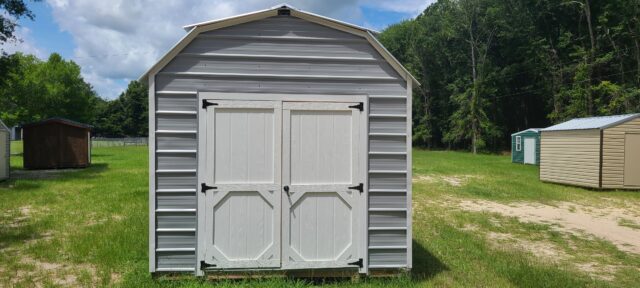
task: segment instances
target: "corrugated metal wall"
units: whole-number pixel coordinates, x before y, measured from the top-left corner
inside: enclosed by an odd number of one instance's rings
[[[196,131],[197,91],[321,94],[370,94],[370,167],[369,252],[371,268],[406,267],[407,263],[407,186],[407,139],[406,130],[407,84],[364,38],[289,16],[277,16],[270,18],[212,31],[201,34],[155,76],[157,173],[156,216],[156,261],[158,270],[193,270],[196,263],[195,251],[196,245]]]
[[[619,189],[626,188],[637,189],[638,187],[631,186],[625,187],[625,162],[626,149],[625,140],[625,135],[628,133],[640,134],[640,117],[610,128],[605,129],[603,135],[603,147],[602,188],[614,188]]]
[[[550,182],[580,186],[598,188],[599,184],[600,154],[600,129],[590,129],[588,130],[554,131],[545,131],[541,132],[541,137],[540,180]]]

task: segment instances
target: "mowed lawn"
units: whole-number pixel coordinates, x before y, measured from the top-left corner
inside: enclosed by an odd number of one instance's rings
[[[412,274],[392,279],[363,279],[357,284],[347,281],[310,282],[303,280],[279,279],[209,282],[187,277],[178,280],[154,279],[147,273],[148,211],[147,147],[110,147],[93,149],[93,164],[91,168],[53,173],[35,173],[20,171],[22,164],[21,155],[12,156],[12,165],[18,177],[0,184],[0,286],[31,287],[35,285],[46,286],[198,287],[212,285],[223,287],[304,287],[322,284],[326,286],[401,287],[577,287],[631,287],[640,284],[640,256],[604,239],[585,233],[561,229],[557,224],[529,220],[502,214],[497,211],[481,211],[484,205],[522,205],[546,207],[569,207],[577,213],[584,211],[630,211],[629,217],[620,220],[620,225],[631,231],[640,231],[637,215],[640,211],[640,192],[596,191],[538,182],[537,167],[511,164],[508,156],[478,155],[454,152],[414,151],[414,219],[413,268]]]

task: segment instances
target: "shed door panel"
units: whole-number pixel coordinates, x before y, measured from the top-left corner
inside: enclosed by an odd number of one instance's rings
[[[282,264],[284,269],[355,267],[347,263],[356,261],[358,257],[358,237],[359,225],[363,225],[358,213],[363,197],[358,191],[348,188],[364,181],[360,178],[359,156],[359,148],[360,111],[347,107],[356,103],[318,103],[284,102],[283,107],[283,185],[289,186],[289,193],[283,193],[283,257]]]
[[[217,268],[259,268],[280,266],[280,222],[281,198],[280,191],[281,111],[279,102],[267,101],[214,101],[218,106],[208,106],[207,117],[205,180],[207,185],[217,187],[206,192],[206,261],[217,266]]]
[[[625,160],[624,183],[625,186],[640,186],[640,134],[625,134]]]
[[[524,138],[524,163],[527,164],[535,164],[536,155],[536,142],[534,138]]]

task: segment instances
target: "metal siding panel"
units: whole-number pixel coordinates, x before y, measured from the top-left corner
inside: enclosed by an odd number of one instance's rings
[[[341,39],[353,39],[355,36],[351,34],[296,18],[290,17],[271,17],[265,19],[220,29],[203,33],[207,35],[252,36],[258,35],[262,36],[313,37],[321,37]]]
[[[405,139],[401,137],[387,136],[370,136],[369,138],[370,152],[407,152],[407,148]]]
[[[197,150],[196,135],[194,134],[158,134],[156,140],[157,146],[156,144],[157,149],[162,150]]]
[[[406,193],[390,192],[386,192],[382,193],[381,192],[377,193],[371,193],[369,196],[369,208],[406,208],[407,198]]]
[[[196,169],[197,164],[196,153],[162,153],[157,155],[157,169]]]
[[[195,248],[196,244],[195,232],[157,232],[156,240],[157,248],[163,249],[164,248]]]
[[[196,130],[197,126],[196,117],[195,115],[156,115],[156,126],[157,130],[180,130],[185,131],[192,130]]]
[[[407,241],[407,235],[405,230],[373,230],[369,232],[369,246],[401,246],[406,245]]]
[[[231,54],[269,55],[278,56],[315,56],[338,57],[369,57],[376,54],[375,50],[368,42],[364,41],[360,43],[355,42],[335,43],[324,43],[320,42],[312,43],[306,43],[306,41],[298,41],[267,39],[258,40],[257,38],[249,41],[246,39],[226,39],[222,38],[218,39],[199,36],[185,48],[181,53],[208,53]]]
[[[407,112],[407,108],[406,99],[402,98],[373,98],[370,102],[370,114],[378,114],[405,115]]]
[[[371,118],[369,124],[369,133],[406,133],[406,128],[407,124],[406,122],[406,118]]]
[[[195,193],[157,193],[156,196],[158,209],[196,209],[196,197]]]
[[[160,90],[175,91],[191,90],[208,91],[237,92],[256,93],[284,93],[317,94],[358,94],[385,95],[401,93],[405,90],[406,83],[400,81],[384,83],[385,82],[359,81],[354,80],[336,81],[314,80],[275,80],[271,79],[259,80],[227,79],[218,79],[211,77],[177,76],[172,75],[157,75],[157,88]]]
[[[398,82],[389,82],[353,80],[338,81],[316,80],[260,80],[222,79],[211,77],[160,75],[156,77],[156,91],[212,91],[235,92],[314,94],[332,94],[407,95],[407,84],[398,74],[389,70],[389,64],[382,62],[354,62],[344,63],[319,59],[311,61],[287,61],[283,64],[279,61],[272,64],[268,61],[241,61],[230,57],[226,63],[221,58],[189,57],[179,56],[163,71],[183,72],[194,71],[213,73],[226,69],[225,73],[236,72],[249,73],[252,67],[277,74],[295,72],[299,74],[337,76],[356,74],[360,76],[390,75],[397,78]],[[383,59],[370,45],[352,41],[356,36],[291,17],[275,19],[276,17],[212,31],[205,34],[230,35],[229,39],[219,39],[200,37],[182,52],[246,53],[253,55],[273,55],[327,57],[344,56]],[[186,94],[182,95],[158,94],[157,111],[197,111],[198,107],[194,96]],[[197,150],[196,134],[158,134],[156,140],[157,149],[168,150]],[[370,136],[369,146],[370,152],[407,152],[406,137]],[[158,189],[194,189],[197,183],[195,175],[164,173],[157,176]],[[407,103],[405,99],[371,99],[370,113],[401,115],[407,114]],[[158,130],[195,130],[195,116],[179,115],[158,115]],[[406,212],[369,212],[370,226],[385,227],[391,226],[402,227],[407,225]],[[372,174],[370,182],[370,188],[407,189],[407,176],[402,174]],[[159,268],[195,267],[195,259],[192,253],[164,254],[158,253]],[[393,118],[371,119],[371,133],[407,133],[400,126],[407,123],[405,118]],[[180,239],[176,233],[172,239],[158,234],[158,248],[186,248],[195,247],[195,235],[187,233]],[[406,231],[370,231],[370,244],[381,243],[407,243]],[[240,39],[236,36],[269,36],[346,38],[345,43],[316,41]],[[406,250],[392,250],[382,254],[375,250],[373,255],[375,264],[395,265],[402,259],[406,265]],[[400,198],[406,199],[406,194],[395,196],[383,194],[375,197],[371,192],[373,209],[385,205],[401,209]],[[159,214],[157,224],[159,228],[174,226],[181,228],[195,228],[195,223],[187,219],[169,218]],[[390,159],[377,158],[372,160],[375,167],[400,168],[402,158]],[[163,161],[169,167],[175,164]]]
[[[357,63],[333,60],[329,61],[320,59],[297,60],[289,59],[257,60],[244,58],[224,59],[224,57],[196,56],[183,56],[169,63],[169,65],[162,72],[189,72],[212,73],[246,74],[251,75],[261,74],[286,75],[307,75],[355,76],[372,77],[394,77],[396,74],[395,70],[389,65],[383,62],[376,61]]]
[[[157,214],[156,218],[157,224],[157,228],[183,229],[186,228],[196,228],[196,213],[171,212],[162,212]],[[195,248],[195,241],[193,244]]]
[[[405,249],[383,249],[379,250],[370,250],[369,255],[370,266],[374,266],[379,265],[383,266],[386,265],[401,266],[407,264],[407,253]]]
[[[406,213],[403,211],[371,211],[369,214],[369,227],[387,227],[400,228],[405,227],[407,223],[406,220]]]
[[[191,173],[163,173],[161,174],[157,174],[157,189],[192,189],[196,188],[196,184],[197,180],[195,174]]]
[[[391,170],[402,171],[406,169],[406,155],[370,155],[369,158],[369,170]]]
[[[376,173],[374,174],[370,174],[370,189],[406,189],[407,187],[406,179],[407,179],[405,174]]]
[[[197,100],[195,95],[185,94],[169,94],[163,95],[159,94],[155,97],[157,97],[157,103],[156,107],[158,111],[186,111],[193,112],[197,111]]]
[[[161,269],[182,268],[193,268],[196,261],[195,252],[156,252],[157,268]]]

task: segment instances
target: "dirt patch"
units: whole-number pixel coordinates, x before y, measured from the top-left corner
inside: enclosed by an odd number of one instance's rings
[[[522,221],[549,224],[557,230],[578,235],[587,234],[609,241],[622,251],[640,254],[640,230],[619,225],[620,218],[639,223],[639,217],[629,215],[624,209],[616,208],[594,208],[565,202],[557,203],[557,206],[520,202],[507,205],[484,200],[463,200],[456,204],[464,210],[470,211],[498,213],[505,216],[516,217]]]
[[[81,283],[78,283],[77,273],[84,271],[88,272],[94,284],[98,283],[96,268],[91,265],[85,264],[75,265],[48,262],[35,259],[27,256],[21,258],[20,263],[30,267],[33,269],[18,270],[12,280],[12,284],[18,284],[24,280],[29,279],[34,281],[37,287],[41,287],[49,281],[56,285],[60,285],[66,287],[82,287]]]
[[[593,262],[586,263],[578,263],[574,265],[580,270],[594,277],[607,281],[611,281],[615,279],[615,273],[620,269],[625,267],[623,266],[609,265],[601,264]]]
[[[443,183],[451,186],[458,187],[465,185],[470,179],[479,178],[475,175],[415,175],[413,179],[414,182],[433,183]]]
[[[510,234],[491,232],[486,235],[498,248],[503,249],[508,248],[524,251],[528,251],[537,257],[541,257],[547,260],[558,261],[570,258],[567,254],[555,245],[551,243],[543,241],[531,241],[517,238]]]

